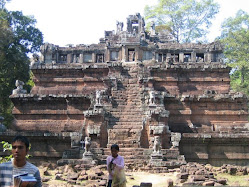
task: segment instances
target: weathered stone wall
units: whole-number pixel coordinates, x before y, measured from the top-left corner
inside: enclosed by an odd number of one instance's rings
[[[223,132],[231,133],[246,132],[248,129],[244,127],[248,120],[248,116],[247,101],[246,97],[242,96],[238,96],[238,98],[235,94],[231,94],[224,97],[224,95],[207,95],[203,98],[199,97],[179,98],[175,98],[169,97],[164,100],[164,104],[166,109],[170,111],[169,122],[168,122],[170,129],[175,132],[180,132],[184,133],[189,132],[214,132],[218,133]]]
[[[169,65],[165,67],[162,65],[154,68],[150,71],[153,78],[153,82],[155,90],[159,90],[168,92],[172,95],[201,95],[210,91],[216,94],[224,94],[229,93],[230,89],[230,81],[229,74],[230,68],[224,65],[212,63],[213,64],[196,63],[194,64],[181,64]]]
[[[187,133],[182,135],[182,138],[180,144],[180,153],[185,155],[186,161],[191,162],[207,163],[211,164],[215,166],[220,166],[224,164],[233,164],[240,165],[249,166],[249,161],[248,163],[249,155],[249,138],[248,134],[192,134]]]
[[[54,66],[46,64],[47,65],[36,66],[31,69],[34,75],[33,79],[35,84],[31,91],[31,94],[40,94],[44,95],[55,94],[55,95],[62,94],[89,94],[96,91],[96,89],[104,89],[105,87],[103,80],[107,76],[108,72],[107,68],[102,69],[99,65],[97,70],[95,67],[87,68],[89,66],[79,65],[68,65],[62,64]]]
[[[62,158],[63,152],[71,147],[71,143],[70,134],[68,133],[38,133],[34,132],[30,133],[26,132],[27,133],[21,132],[23,133],[12,132],[9,132],[5,133],[0,133],[0,142],[3,141],[11,142],[14,137],[19,134],[26,136],[29,140],[31,144],[31,148],[29,154],[32,156],[29,158],[31,162],[33,162],[37,163],[47,161],[56,163],[58,159]],[[2,148],[0,143],[0,156],[8,155],[11,153],[6,152],[2,152]]]
[[[87,110],[90,106],[90,99],[82,95],[36,95],[30,94],[25,96],[24,100],[22,96],[13,96],[12,101],[15,106],[13,110],[13,114],[15,117],[12,127],[13,129],[17,130],[41,132],[71,132],[75,131],[79,132],[81,130],[84,120],[83,111]]]

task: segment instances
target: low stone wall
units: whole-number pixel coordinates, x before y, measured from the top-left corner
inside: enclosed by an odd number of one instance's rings
[[[41,162],[48,161],[54,163],[58,162],[56,161],[60,159],[61,159],[64,151],[71,148],[71,144],[70,133],[39,133],[31,132],[33,133],[23,132],[22,133],[16,132],[6,132],[4,133],[0,132],[0,142],[3,141],[11,142],[12,140],[15,136],[20,134],[26,136],[29,140],[31,144],[31,148],[29,154],[31,155],[30,160],[32,163],[36,163],[38,164]],[[0,156],[9,155],[10,153],[2,151],[2,146],[0,143]]]
[[[224,164],[232,164],[244,166],[249,166],[249,161],[248,163],[249,155],[249,133],[237,134],[200,134],[186,133],[182,134],[182,138],[180,144],[180,154],[185,155],[186,162],[194,162],[203,163],[207,164],[208,163],[215,166],[221,166]]]
[[[184,133],[182,137],[179,148],[180,148],[180,155],[184,155],[187,162],[196,162],[206,164],[210,164],[214,166],[221,166],[224,164],[232,164],[244,166],[249,166],[249,161],[248,163],[249,155],[249,134],[243,133],[245,134],[204,134]],[[65,150],[71,149],[71,142],[70,133],[30,133],[7,132],[3,133],[0,133],[0,141],[6,141],[10,142],[16,134],[21,134],[27,136],[31,142],[30,159],[31,162],[36,163],[47,161],[54,163],[61,159]],[[0,146],[0,156],[9,155],[9,152],[3,152]],[[171,152],[167,151],[167,157],[171,157]],[[95,156],[99,155],[94,152]],[[103,150],[102,152],[98,154],[103,154]]]

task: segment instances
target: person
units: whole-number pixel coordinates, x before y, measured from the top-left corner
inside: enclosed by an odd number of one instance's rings
[[[41,187],[42,185],[40,174],[40,173],[37,167],[26,160],[26,156],[28,153],[30,144],[28,139],[24,136],[19,135],[15,137],[14,138],[11,143],[12,145],[12,150],[11,150],[13,157],[12,161],[7,162],[0,164],[0,187],[7,187],[14,186],[13,177],[15,175],[23,174],[28,173],[28,175],[32,175],[36,178],[37,182],[34,186],[37,187]]]
[[[126,180],[124,170],[124,159],[122,156],[118,155],[119,150],[119,146],[117,144],[113,144],[111,147],[111,155],[107,157],[107,169],[109,174],[108,181],[108,187],[125,187],[126,185]]]

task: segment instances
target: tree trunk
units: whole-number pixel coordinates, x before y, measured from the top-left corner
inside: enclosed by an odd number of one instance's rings
[[[243,66],[242,65],[241,72],[241,84],[245,83],[244,82],[246,70],[247,69]]]

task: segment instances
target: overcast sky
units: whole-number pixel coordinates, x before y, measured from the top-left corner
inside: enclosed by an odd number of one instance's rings
[[[47,42],[62,46],[69,44],[90,44],[99,42],[99,38],[104,37],[104,30],[116,30],[116,21],[123,21],[126,26],[126,18],[130,15],[140,12],[143,17],[144,13],[144,9],[145,5],[152,5],[158,2],[155,0],[69,0],[13,0],[5,6],[10,10],[17,10],[22,11],[24,15],[33,15],[37,21],[36,26],[40,29],[44,36],[44,42]],[[213,25],[210,29],[210,33],[208,37],[211,43],[214,39],[214,38],[220,35],[220,24],[226,17],[235,16],[236,12],[241,9],[249,13],[249,0],[216,0],[221,6],[220,12],[213,21]]]

